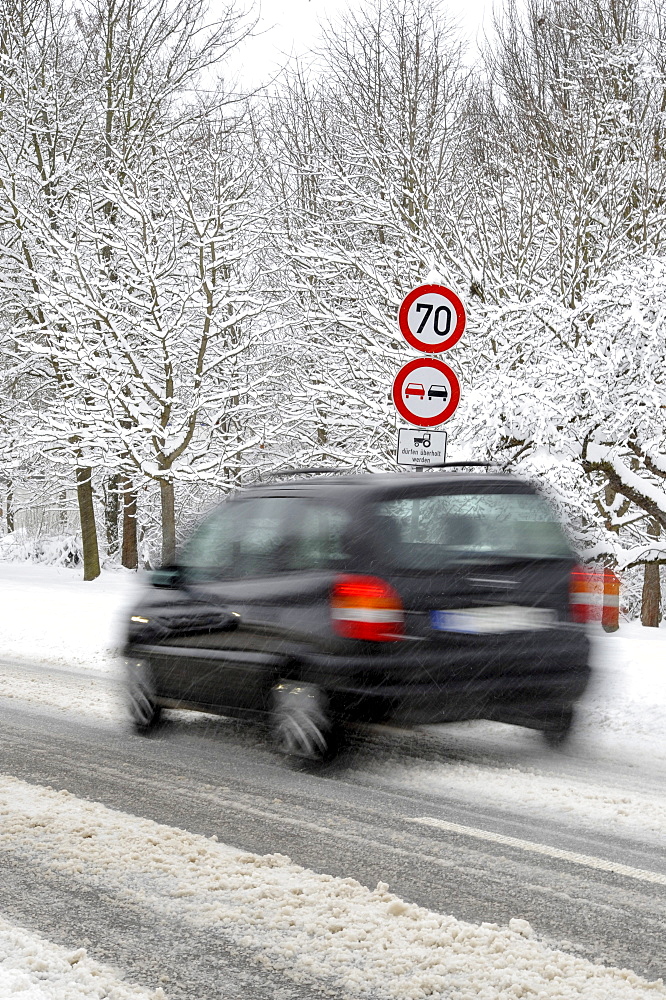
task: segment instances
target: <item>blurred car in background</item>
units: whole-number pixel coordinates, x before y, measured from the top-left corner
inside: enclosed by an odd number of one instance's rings
[[[565,739],[590,675],[588,640],[584,626],[575,622],[568,590],[576,559],[551,508],[532,486],[512,476],[441,470],[426,473],[337,475],[294,479],[246,489],[223,502],[194,532],[173,566],[155,570],[129,619],[125,650],[128,700],[133,721],[139,732],[152,729],[164,708],[194,709],[240,718],[269,719],[277,746],[287,755],[318,760],[334,754],[341,728],[348,722],[417,724],[478,719],[495,720],[539,729],[553,745]]]

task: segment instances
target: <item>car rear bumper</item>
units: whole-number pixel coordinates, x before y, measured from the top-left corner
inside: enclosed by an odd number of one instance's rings
[[[511,643],[469,645],[456,649],[414,645],[382,655],[360,657],[314,656],[308,658],[307,671],[310,679],[328,690],[339,712],[347,717],[369,721],[389,721],[407,724],[419,724],[480,718],[538,726],[539,722],[565,706],[571,706],[582,696],[590,680],[589,641],[582,629],[563,629],[540,633],[538,644],[532,636],[517,638]]]

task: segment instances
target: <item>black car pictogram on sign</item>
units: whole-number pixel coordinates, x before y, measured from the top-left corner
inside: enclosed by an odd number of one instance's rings
[[[428,391],[428,399],[432,399],[436,397],[441,398],[445,400],[448,398],[449,392],[447,387],[443,385],[431,385]]]

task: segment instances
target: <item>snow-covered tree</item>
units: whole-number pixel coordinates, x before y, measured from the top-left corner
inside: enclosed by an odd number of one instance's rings
[[[261,287],[256,255],[261,239],[261,224],[251,204],[252,169],[241,162],[230,138],[217,129],[215,137],[182,136],[154,143],[151,160],[126,171],[121,184],[112,176],[93,176],[76,192],[69,236],[65,241],[44,230],[41,239],[53,265],[44,289],[51,315],[66,329],[69,364],[76,373],[79,401],[87,395],[86,411],[96,413],[93,447],[106,468],[119,468],[134,480],[149,479],[160,487],[163,562],[172,561],[175,548],[175,482],[215,481],[218,485],[236,483],[248,452],[258,448],[273,411],[261,387],[270,375],[271,337],[259,320],[270,300]],[[110,201],[114,207],[114,224],[109,230],[103,206]]]
[[[431,5],[420,0],[402,0],[387,4],[371,4],[349,14],[325,35],[324,52],[315,70],[296,69],[269,98],[264,143],[273,196],[280,210],[276,224],[275,259],[292,302],[287,316],[291,323],[290,349],[295,363],[291,406],[293,418],[305,431],[303,452],[346,465],[382,467],[393,455],[396,422],[389,395],[393,375],[409,354],[396,329],[398,304],[413,283],[425,278],[434,259],[447,264],[451,280],[460,285],[467,270],[457,251],[462,205],[458,196],[463,172],[458,158],[465,139],[466,72],[456,34]]]
[[[227,267],[227,286],[239,253],[225,261],[215,255],[239,236],[238,224],[226,217],[220,224],[224,232],[214,232],[215,218],[225,214],[217,194],[226,189],[236,198],[235,178],[225,177],[217,134],[226,138],[238,128],[238,102],[227,100],[219,89],[202,102],[191,93],[202,73],[209,71],[243,35],[243,19],[229,7],[216,25],[206,28],[203,2],[167,4],[161,0],[101,0],[77,11],[42,0],[18,0],[4,6],[0,34],[4,55],[0,71],[0,124],[3,130],[0,171],[7,313],[3,339],[4,377],[16,379],[20,368],[24,405],[21,411],[14,392],[14,415],[45,457],[75,471],[81,518],[86,579],[93,579],[100,571],[92,488],[93,468],[108,468],[121,475],[126,527],[131,528],[136,492],[128,471],[137,467],[136,456],[118,446],[119,397],[128,393],[122,383],[111,388],[114,361],[102,339],[105,312],[122,296],[126,322],[149,289],[156,257],[164,269],[161,296],[178,281],[177,265],[166,278],[165,259],[189,246],[189,259],[201,259],[199,295],[207,295],[204,254],[213,252],[216,282]],[[160,452],[164,552],[173,552],[173,482],[166,474],[176,456]],[[204,191],[193,200],[194,178],[202,165],[203,129],[215,164],[201,180]],[[121,424],[126,445],[139,433],[139,405],[127,408]],[[113,257],[124,253],[125,275],[114,270]],[[217,169],[217,193],[206,185]],[[156,358],[155,342],[141,344]],[[227,299],[221,305],[225,323],[229,320]],[[136,554],[129,551],[126,560],[136,565]],[[191,232],[184,236],[188,214]],[[169,204],[170,192],[180,204]]]

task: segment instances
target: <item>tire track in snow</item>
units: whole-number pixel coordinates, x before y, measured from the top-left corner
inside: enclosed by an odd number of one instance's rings
[[[71,789],[83,798],[102,799],[108,806],[162,823],[184,827],[261,854],[279,851],[318,871],[355,877],[369,887],[386,880],[405,898],[435,911],[453,912],[473,923],[492,921],[505,924],[517,914],[529,920],[554,947],[582,954],[594,962],[633,968],[649,979],[664,975],[663,929],[664,889],[515,849],[503,850],[501,845],[415,826],[406,817],[423,815],[426,810],[445,819],[657,871],[661,860],[653,846],[618,841],[600,831],[593,835],[541,821],[498,815],[479,795],[475,805],[429,796],[421,789],[410,795],[404,787],[389,791],[357,784],[357,773],[344,767],[318,777],[284,769],[253,732],[213,718],[195,717],[194,724],[169,723],[155,740],[133,737],[126,730],[95,726],[51,713],[14,711],[5,703],[0,748],[3,769],[33,783]],[[305,820],[303,825],[286,823],[284,818]],[[245,805],[262,811],[248,814]]]

